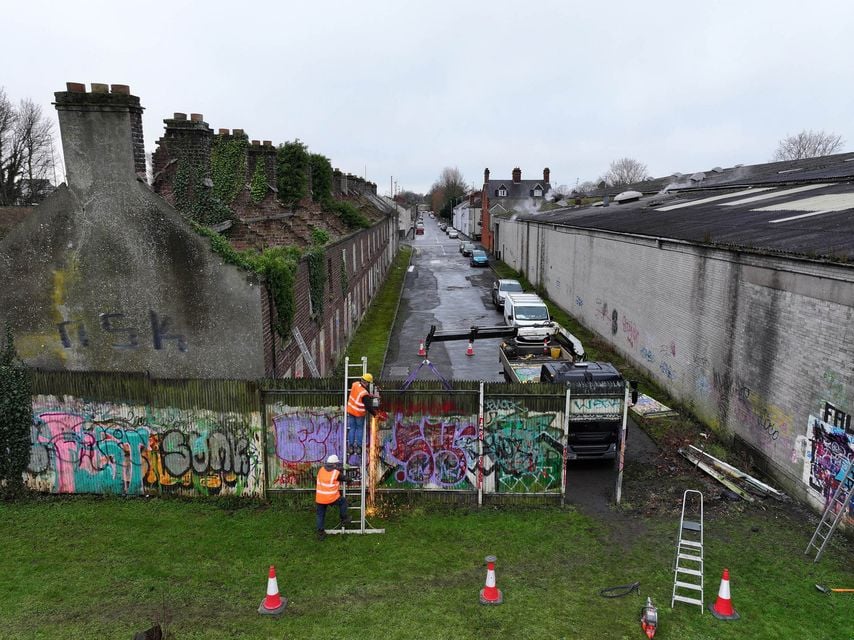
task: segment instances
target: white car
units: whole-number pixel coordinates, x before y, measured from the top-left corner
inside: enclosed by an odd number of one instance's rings
[[[458,239],[459,237],[459,232],[455,229],[450,229],[448,232],[448,237],[452,239]]]

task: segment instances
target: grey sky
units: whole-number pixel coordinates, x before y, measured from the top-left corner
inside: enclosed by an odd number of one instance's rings
[[[70,81],[126,84],[142,99],[147,152],[163,132],[162,120],[176,111],[202,113],[212,128],[243,128],[251,138],[281,142],[298,138],[342,170],[366,176],[387,194],[391,175],[400,188],[424,193],[446,165],[458,167],[468,183],[481,184],[484,166],[497,178],[509,177],[514,166],[522,167],[524,178],[539,176],[548,165],[553,186],[594,179],[605,172],[610,161],[627,155],[646,163],[652,176],[768,161],[781,138],[804,129],[822,129],[844,136],[846,149],[854,148],[854,88],[849,79],[854,54],[854,3],[845,1],[728,0],[705,3],[657,2],[385,1],[245,2],[46,2],[7,2],[0,31],[6,58],[0,81],[10,99],[33,98],[53,117],[52,94]]]

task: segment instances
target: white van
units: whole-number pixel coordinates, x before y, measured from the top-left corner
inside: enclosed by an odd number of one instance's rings
[[[503,314],[505,324],[510,326],[534,328],[534,331],[528,330],[524,338],[531,341],[541,341],[552,334],[552,325],[547,305],[538,295],[529,293],[507,293],[504,302]],[[541,333],[535,330],[539,327],[543,327]]]

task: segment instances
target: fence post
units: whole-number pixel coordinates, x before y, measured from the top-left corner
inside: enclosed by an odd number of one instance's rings
[[[571,391],[569,386],[567,386],[565,400],[564,437],[562,451],[562,471],[561,494],[561,503],[564,507],[566,503],[567,462],[568,458],[569,438],[569,432],[570,412],[571,406],[570,402],[571,396]]]
[[[261,421],[261,425],[262,435],[261,433],[262,461],[261,471],[262,477],[262,499],[267,499],[267,486],[269,469],[268,468],[267,446],[268,438],[268,419],[265,398],[262,387],[264,385],[258,381],[249,384],[254,384],[255,397],[258,408]]]
[[[625,449],[625,445],[627,433],[627,414],[629,399],[629,386],[626,382],[624,391],[622,424],[620,448],[619,453],[619,468],[616,489],[616,504],[619,505],[621,501],[622,486],[624,463]]]
[[[478,506],[482,506],[483,494],[483,450],[484,428],[484,383],[482,380],[479,385],[479,401],[478,424]]]

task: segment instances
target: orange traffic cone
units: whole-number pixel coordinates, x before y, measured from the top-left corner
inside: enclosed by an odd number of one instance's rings
[[[421,357],[426,357],[426,351],[425,349],[423,339],[419,344],[418,355]]]
[[[272,564],[269,569],[269,573],[266,596],[259,607],[258,612],[264,615],[279,615],[285,610],[287,603],[287,599],[280,597],[274,567]]]
[[[474,356],[473,343],[472,341],[469,341],[466,353],[467,356]]]
[[[709,604],[708,608],[715,617],[722,620],[737,620],[741,617],[733,608],[730,595],[729,576],[729,570],[724,568],[717,599],[714,605]]]
[[[503,597],[502,592],[496,587],[495,568],[496,556],[487,556],[485,560],[487,564],[487,574],[484,588],[480,592],[480,603],[484,605],[499,605],[503,603]]]

